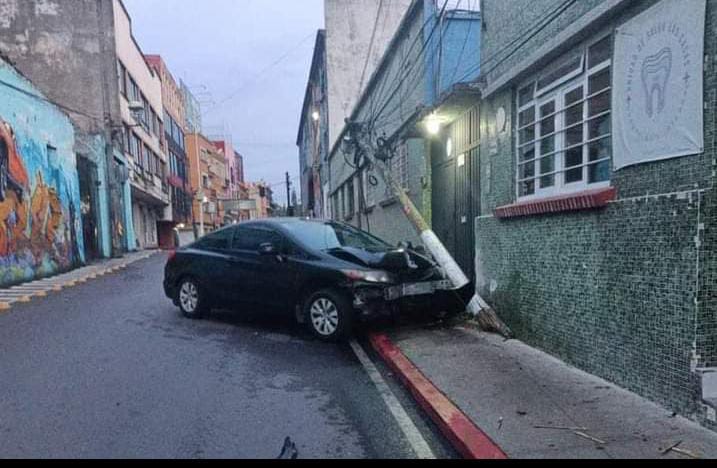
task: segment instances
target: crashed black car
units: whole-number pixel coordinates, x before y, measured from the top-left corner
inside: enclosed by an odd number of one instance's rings
[[[409,245],[394,247],[372,235],[346,224],[336,222],[287,218],[246,222],[219,230],[171,254],[165,269],[164,287],[166,294],[187,318],[200,318],[211,309],[270,308],[290,311],[320,339],[334,341],[348,336],[356,320],[397,312],[409,305],[413,308],[421,305],[436,312],[451,313],[457,310],[450,284],[444,277],[442,271],[422,249],[414,249]]]

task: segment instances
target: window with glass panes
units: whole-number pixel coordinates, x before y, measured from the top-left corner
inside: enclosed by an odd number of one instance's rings
[[[518,93],[517,188],[519,198],[550,196],[609,185],[612,155],[611,106],[612,37],[608,36],[590,44],[576,54],[572,53],[538,75],[538,79],[520,88]]]

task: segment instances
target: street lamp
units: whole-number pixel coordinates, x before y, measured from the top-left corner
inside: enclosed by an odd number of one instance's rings
[[[313,121],[318,122],[320,118],[320,113],[318,111],[314,111],[312,114],[312,117]]]

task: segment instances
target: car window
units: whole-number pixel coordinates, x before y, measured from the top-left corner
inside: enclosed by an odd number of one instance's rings
[[[229,249],[232,237],[232,229],[223,229],[223,230],[213,233],[207,235],[194,244],[194,248],[202,250],[224,250]]]
[[[256,227],[239,227],[234,232],[234,237],[232,249],[235,250],[250,251],[257,252],[262,243],[270,242],[267,231]]]

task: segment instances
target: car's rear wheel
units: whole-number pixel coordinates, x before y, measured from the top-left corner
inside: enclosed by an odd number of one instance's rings
[[[304,307],[305,318],[311,332],[318,338],[324,341],[334,342],[348,337],[351,332],[353,321],[353,309],[350,300],[343,294],[332,289],[325,289],[312,294],[307,300]]]
[[[201,319],[205,314],[207,309],[205,302],[205,298],[201,288],[196,280],[190,277],[180,280],[178,291],[178,302],[180,310],[185,317],[192,319]]]

